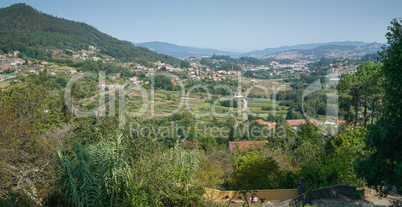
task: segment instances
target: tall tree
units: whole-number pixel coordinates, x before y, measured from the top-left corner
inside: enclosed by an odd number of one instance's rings
[[[347,74],[341,81],[337,88],[341,96],[341,108],[347,112],[349,112],[353,103],[354,106],[354,122],[355,126],[357,125],[359,110],[359,106],[363,105],[364,108],[363,115],[364,118],[363,123],[364,128],[366,128],[368,119],[368,109],[374,110],[375,103],[383,96],[382,88],[383,76],[381,70],[382,64],[368,61],[359,65],[356,73],[352,74]],[[372,113],[373,117],[375,115]]]
[[[362,99],[362,103],[364,107],[363,118],[364,116],[364,121],[363,125],[365,129],[366,128],[368,119],[368,113],[367,111],[369,107],[369,101],[370,99],[374,99],[374,95],[378,97],[381,93],[381,73],[378,72],[381,68],[382,65],[378,63],[374,63],[370,61],[366,61],[368,62],[361,63],[359,67],[356,74],[354,74],[360,81],[360,88],[359,92]],[[373,110],[373,106],[370,106],[371,110]]]
[[[380,55],[382,56],[384,79],[385,94],[384,111],[384,115],[374,125],[369,127],[369,133],[367,141],[368,147],[375,152],[359,163],[359,175],[363,177],[367,180],[368,185],[375,186],[381,186],[385,183],[395,186],[401,191],[402,187],[402,135],[401,131],[402,127],[402,116],[401,112],[402,98],[401,94],[402,84],[400,80],[402,69],[402,19],[393,19],[388,29],[389,31],[386,35],[389,45],[384,48]]]
[[[347,75],[343,78],[341,80],[337,87],[338,90],[340,94],[343,98],[343,102],[349,103],[347,104],[341,104],[341,106],[345,111],[349,111],[352,101],[354,105],[354,125],[357,126],[358,115],[358,111],[359,101],[361,93],[360,91],[362,84],[361,85],[361,80],[358,75],[352,74],[345,74]]]

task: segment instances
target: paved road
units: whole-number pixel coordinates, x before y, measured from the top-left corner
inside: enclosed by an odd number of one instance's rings
[[[76,101],[84,101],[96,98],[96,97],[106,94],[110,92],[113,92],[117,90],[115,89],[113,90],[105,91],[94,95],[94,96],[91,97],[78,100]]]
[[[247,107],[248,107],[248,103],[246,99],[243,99],[244,103],[243,110],[242,108],[243,121],[245,121],[249,118],[248,117],[246,113]]]

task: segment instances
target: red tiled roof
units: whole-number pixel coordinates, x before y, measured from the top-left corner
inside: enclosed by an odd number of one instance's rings
[[[295,120],[286,120],[289,125],[292,126],[298,126],[305,123],[305,120],[303,119],[299,119]]]
[[[291,120],[286,120],[289,125],[292,126],[298,126],[305,123],[305,120],[303,119],[295,119]],[[311,123],[318,125],[322,124],[322,122],[314,120],[310,120]]]
[[[261,147],[265,145],[268,141],[237,141],[236,144],[236,149],[241,150],[245,149],[250,148],[256,149],[257,147]],[[235,142],[229,142],[228,150],[231,151],[233,151],[235,144]]]
[[[340,126],[341,124],[345,124],[347,122],[344,120],[338,120],[338,121],[337,125]]]
[[[14,68],[14,66],[8,65],[2,65],[2,69],[5,69]]]
[[[256,120],[254,121],[260,124],[266,123],[265,122],[265,121],[261,119]]]
[[[271,128],[275,128],[277,124],[275,123],[277,122],[273,122],[269,123],[265,123],[267,127]]]

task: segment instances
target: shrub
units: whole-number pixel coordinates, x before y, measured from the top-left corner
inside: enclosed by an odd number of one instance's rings
[[[230,186],[235,189],[269,189],[278,188],[280,183],[280,179],[281,172],[278,163],[270,157],[259,156],[252,152],[250,152],[243,156],[236,161],[236,167],[235,165],[234,175],[229,181]]]

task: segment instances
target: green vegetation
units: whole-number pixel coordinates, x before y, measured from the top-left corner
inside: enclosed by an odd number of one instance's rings
[[[349,122],[353,121],[352,120],[352,111],[354,111],[354,125],[357,126],[358,118],[359,106],[363,105],[364,110],[363,115],[363,127],[366,128],[368,120],[368,109],[371,108],[371,115],[370,113],[372,124],[377,117],[377,121],[380,115],[381,117],[381,103],[384,97],[384,91],[382,86],[384,79],[381,64],[368,61],[368,62],[363,63],[358,67],[357,72],[352,75],[348,74],[342,79],[340,83],[337,87],[342,97],[341,102],[341,107],[346,114]]]
[[[85,24],[59,19],[42,14],[23,4],[18,4],[0,11],[0,47],[3,52],[9,52],[17,49],[27,56],[43,57],[52,62],[45,69],[57,69],[62,71],[73,68],[83,72],[105,72],[109,83],[124,83],[144,89],[146,95],[137,90],[126,92],[110,89],[101,92],[97,87],[100,81],[98,75],[91,77],[80,74],[60,74],[54,76],[44,72],[18,77],[6,83],[8,87],[0,90],[0,206],[4,206],[216,206],[203,197],[205,187],[226,190],[236,190],[245,197],[245,192],[261,189],[296,188],[299,177],[304,177],[306,190],[340,184],[380,188],[385,184],[395,186],[402,191],[401,142],[400,81],[402,37],[401,20],[394,20],[387,35],[389,46],[384,49],[378,62],[362,62],[355,73],[345,75],[337,86],[327,85],[324,80],[329,64],[338,64],[337,60],[324,58],[309,67],[314,67],[315,72],[300,74],[300,79],[286,79],[287,88],[277,93],[253,90],[247,100],[233,98],[233,93],[240,91],[243,95],[255,82],[247,81],[238,89],[238,79],[222,78],[221,82],[210,79],[188,80],[184,82],[184,92],[189,96],[182,97],[181,88],[172,78],[157,71],[154,76],[124,68],[121,63],[96,61],[75,61],[48,54],[40,48],[85,49],[88,43],[100,49],[100,53],[123,60],[143,62],[158,60],[175,62],[185,68],[190,67],[190,63],[162,56],[117,40],[106,35]],[[306,120],[300,125],[291,127],[284,119],[304,119],[306,114],[322,121],[325,114],[336,117],[335,107],[327,103],[327,93],[339,92],[340,116],[347,122],[338,126],[317,125]],[[241,64],[264,64],[270,61],[250,58],[233,59],[227,56],[214,56],[201,60],[219,70],[242,70]],[[268,141],[260,146],[241,149],[241,141]],[[74,114],[69,109],[70,105],[66,101],[65,92],[71,92]],[[139,76],[142,82],[138,85],[127,81],[131,76]],[[99,116],[91,117],[79,117],[80,112],[91,112]],[[138,112],[145,102],[146,106],[142,115],[133,115],[128,113]],[[66,88],[70,79],[79,78],[70,89]],[[303,93],[311,87],[318,90],[304,97]],[[245,114],[240,107],[247,102],[249,111]],[[94,111],[103,107],[105,112],[102,117]],[[239,147],[230,148],[227,144],[235,140]],[[103,97],[108,103],[101,107],[98,101]],[[216,112],[226,116],[213,116],[212,109]],[[265,71],[251,75],[266,76]],[[187,71],[177,74],[181,77],[186,77]],[[148,100],[152,89],[154,99]],[[259,82],[274,85],[279,82]],[[256,119],[263,119],[263,123],[257,123]],[[174,111],[181,105],[186,101],[180,110]],[[121,73],[119,78],[113,73]]]
[[[402,138],[400,131],[402,127],[401,112],[402,97],[401,96],[402,85],[400,79],[399,81],[402,66],[401,62],[402,58],[402,20],[394,19],[389,27],[389,31],[386,35],[389,46],[385,48],[381,54],[383,65],[384,82],[383,89],[385,92],[383,114],[375,123],[369,127],[369,134],[366,140],[369,149],[374,151],[372,154],[361,161],[359,167],[359,175],[367,180],[367,183],[371,186],[376,186],[391,185],[397,187],[400,192],[402,189],[402,182],[400,178],[402,175],[402,152],[401,148]]]
[[[233,180],[229,180],[229,184],[235,189],[269,189],[278,188],[280,180],[279,178],[282,174],[279,169],[279,165],[270,157],[263,157],[251,152],[239,158],[236,162]]]
[[[71,21],[54,17],[40,12],[25,4],[16,4],[0,10],[0,50],[6,53],[10,51],[18,50],[28,56],[40,59],[51,58],[52,54],[46,48],[50,49],[55,48],[64,50],[68,49],[77,51],[83,49],[88,49],[89,45],[94,46],[100,50],[100,53],[114,57],[123,61],[135,61],[140,63],[160,61],[172,64],[178,64],[179,60],[170,56],[158,54],[142,47],[137,47],[128,42],[119,40],[101,32],[93,27],[83,23]]]

